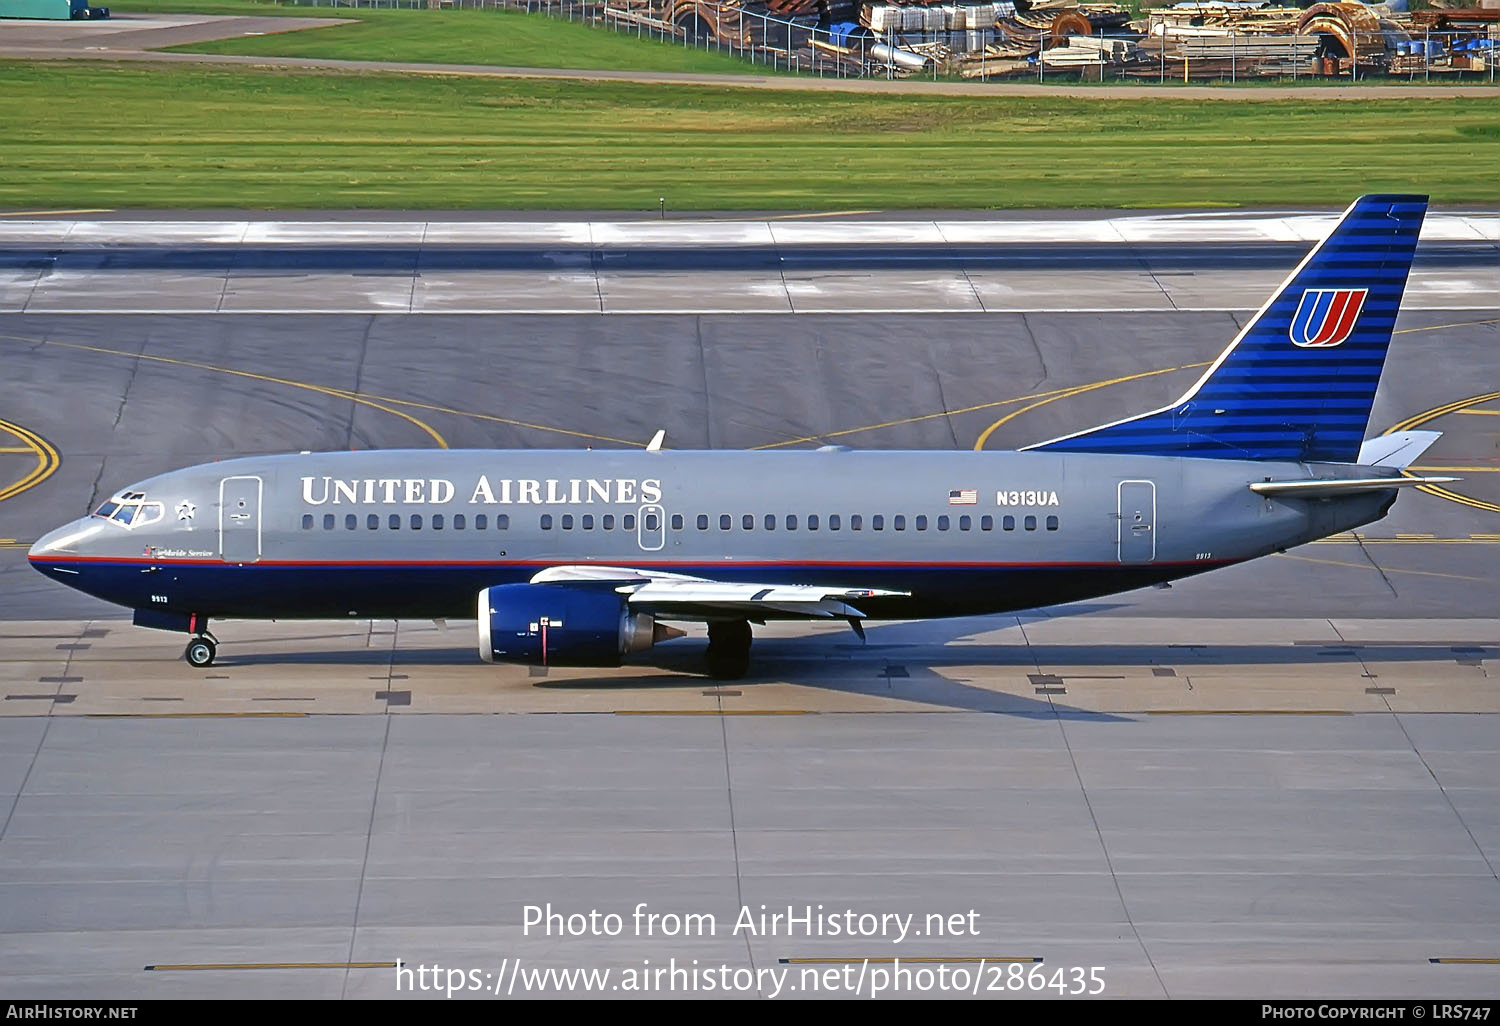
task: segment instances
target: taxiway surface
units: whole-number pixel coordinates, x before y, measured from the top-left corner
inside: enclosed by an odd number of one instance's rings
[[[926,302],[909,267],[885,279],[849,246],[830,275],[867,276],[823,313],[600,313],[549,314],[295,313],[79,313],[105,283],[140,306],[178,294],[129,258],[47,286],[59,306],[0,315],[0,693],[0,984],[17,997],[396,996],[395,960],[476,971],[491,990],[514,969],[640,969],[645,959],[775,971],[807,994],[802,968],[893,956],[1104,969],[1107,996],[1493,996],[1500,974],[1493,924],[1500,919],[1500,693],[1489,674],[1500,648],[1500,325],[1493,255],[1452,249],[1417,274],[1458,281],[1456,302],[1413,303],[1399,322],[1371,430],[1417,425],[1447,432],[1422,463],[1465,478],[1446,495],[1404,493],[1388,519],[1351,535],[1148,592],[1026,616],[873,626],[865,645],[846,630],[782,625],[762,632],[751,677],[724,685],[694,676],[701,635],[665,646],[653,664],[599,674],[482,667],[469,623],[222,623],[221,661],[204,674],[179,661],[180,639],[132,628],[114,610],[51,583],[24,565],[26,541],[134,480],[184,464],[255,452],[405,446],[559,447],[641,445],[659,427],[674,447],[1009,448],[1170,402],[1232,338],[1280,256],[1237,267],[1199,247],[1194,270],[1240,289],[1215,309],[1140,308],[1117,297],[1121,282],[1161,272],[1107,247],[1045,272],[1060,295],[1094,311],[886,313],[859,297]],[[765,937],[730,930],[740,908],[978,915],[976,936]],[[522,928],[527,904],[563,910],[713,914],[713,936],[548,937]],[[316,292],[293,268],[264,268],[263,294],[285,311]],[[1018,263],[988,270],[1032,296],[1043,277]],[[661,268],[637,267],[641,290],[673,296]],[[533,264],[534,299],[561,295]],[[679,309],[710,294],[679,289]],[[773,993],[764,973],[748,993]]]

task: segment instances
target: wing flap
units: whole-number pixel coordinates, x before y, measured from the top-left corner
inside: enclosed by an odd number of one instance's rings
[[[865,619],[866,614],[850,603],[863,599],[878,597],[907,597],[909,592],[867,588],[761,582],[732,582],[643,568],[579,565],[566,565],[544,569],[531,578],[532,584],[613,583],[631,607],[671,616],[674,611],[689,618],[713,611],[751,617],[773,612],[811,618]]]

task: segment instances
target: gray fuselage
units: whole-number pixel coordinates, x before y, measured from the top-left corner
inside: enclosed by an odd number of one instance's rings
[[[481,588],[525,581],[546,567],[593,564],[667,570],[727,581],[823,584],[909,593],[867,602],[873,619],[998,613],[1113,593],[1236,563],[1365,524],[1384,516],[1395,489],[1320,499],[1264,497],[1247,488],[1251,482],[1282,478],[1357,476],[1358,467],[1185,458],[1033,452],[863,451],[824,449],[798,452],[688,451],[378,451],[249,457],[193,467],[147,479],[117,494],[138,505],[129,525],[94,514],[54,531],[32,548],[36,568],[74,587],[138,610],[205,616],[282,617],[359,616],[470,617]]]

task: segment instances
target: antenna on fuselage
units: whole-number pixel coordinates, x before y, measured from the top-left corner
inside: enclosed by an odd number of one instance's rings
[[[646,447],[646,452],[657,452],[661,451],[665,436],[665,429],[659,429],[652,437]]]

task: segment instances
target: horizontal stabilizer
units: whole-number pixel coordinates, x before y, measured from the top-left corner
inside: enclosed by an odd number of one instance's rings
[[[1261,495],[1305,498],[1328,497],[1386,490],[1402,487],[1449,483],[1461,479],[1453,477],[1380,477],[1372,478],[1318,479],[1314,478],[1284,481],[1271,481],[1253,482],[1248,485],[1251,490]]]
[[[1378,466],[1403,469],[1415,461],[1442,436],[1442,432],[1413,430],[1378,436],[1367,440],[1363,443],[1356,461],[1360,466]]]

